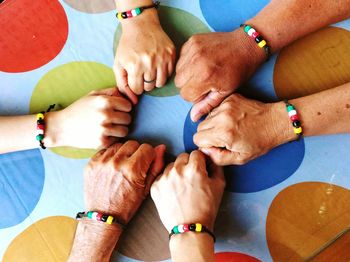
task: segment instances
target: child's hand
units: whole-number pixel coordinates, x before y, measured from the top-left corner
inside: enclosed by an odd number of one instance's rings
[[[160,87],[164,86],[169,76],[173,73],[174,69],[176,54],[175,47],[173,43],[163,30],[158,19],[156,10],[147,10],[139,16],[131,19],[127,19],[122,21],[123,32],[118,46],[114,68],[119,90],[130,98],[135,104],[138,98],[134,95],[140,95],[145,91],[152,91],[155,87]]]
[[[44,142],[46,146],[50,147],[61,146],[69,146],[79,148],[86,148],[97,149],[106,148],[117,141],[118,138],[127,136],[128,132],[128,126],[131,121],[131,117],[129,113],[132,109],[132,104],[126,99],[121,96],[116,88],[111,88],[103,90],[94,91],[78,100],[68,107],[60,111],[47,114],[46,133]]]

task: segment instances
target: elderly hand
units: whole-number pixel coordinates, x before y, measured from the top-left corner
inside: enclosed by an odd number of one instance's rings
[[[163,167],[163,158],[165,150],[165,146],[161,145],[155,148],[147,144],[140,145],[135,141],[129,141],[124,144],[115,144],[106,150],[102,150],[93,157],[87,167],[84,174],[85,184],[84,193],[85,191],[85,202],[87,210],[99,211],[114,216],[123,224],[127,224],[136,212],[143,201],[148,194],[152,183]]]
[[[199,151],[193,151],[191,155],[184,153],[179,156],[174,163],[169,164],[162,175],[155,181],[151,188],[151,195],[159,213],[162,222],[169,232],[176,225],[187,223],[201,223],[213,231],[214,224],[225,186],[225,181],[222,168],[212,165],[210,170],[207,170],[205,156]]]
[[[266,59],[264,51],[259,48],[252,39],[245,34],[241,28],[229,33],[214,33],[195,35],[183,46],[176,69],[175,85],[181,89],[181,94],[184,99],[194,103],[191,113],[191,119],[196,122],[204,115],[208,114],[211,110],[220,104],[226,97],[234,92],[238,86],[248,79],[255,71],[262,62]]]
[[[128,19],[122,21],[123,32],[118,47],[114,67],[119,90],[130,98],[135,104],[137,101],[136,95],[140,95],[145,91],[149,91],[154,90],[155,86],[159,88],[165,85],[168,77],[172,75],[175,65],[176,51],[173,43],[163,30],[159,21],[156,10],[147,10],[139,16],[128,20]]]
[[[233,94],[223,101],[221,105],[212,111],[202,123],[198,127],[198,131],[194,137],[194,143],[218,165],[241,165],[255,158],[264,154],[273,148],[286,142],[296,138],[285,107],[283,102],[271,104],[265,104],[258,101],[248,99],[238,94]]]

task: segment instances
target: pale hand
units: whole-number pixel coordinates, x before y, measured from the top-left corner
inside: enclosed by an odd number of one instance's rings
[[[94,91],[81,98],[66,108],[60,111],[49,113],[46,133],[48,142],[44,141],[46,145],[54,147],[57,146],[66,146],[89,149],[100,149],[105,148],[116,142],[118,138],[125,137],[128,133],[128,126],[131,122],[131,117],[129,113],[132,109],[132,104],[125,98],[121,96],[116,88],[111,88],[103,90]]]
[[[166,84],[168,77],[172,75],[175,65],[176,52],[174,44],[163,30],[160,24],[156,10],[147,10],[139,16],[128,20],[122,21],[122,26],[123,30],[117,50],[114,67],[119,90],[130,98],[135,103],[138,101],[136,95],[140,95],[145,91],[151,91],[156,87],[160,88]],[[146,84],[145,80],[151,82]]]
[[[189,155],[184,153],[179,156],[174,163],[169,164],[162,175],[155,181],[151,188],[151,195],[156,206],[162,222],[169,232],[176,225],[187,223],[200,223],[206,226],[212,231],[225,186],[225,181],[222,168],[216,166],[212,164],[209,171],[206,167],[206,156],[199,151],[194,151]]]

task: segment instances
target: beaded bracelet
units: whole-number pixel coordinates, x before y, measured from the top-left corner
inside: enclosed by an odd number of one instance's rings
[[[76,216],[76,219],[79,220],[86,218],[92,220],[103,222],[110,225],[115,224],[120,226],[124,229],[125,225],[121,223],[114,217],[109,215],[94,211],[89,211],[87,212],[78,212]]]
[[[174,235],[189,232],[203,233],[207,233],[213,238],[214,242],[216,242],[216,238],[214,234],[206,227],[203,225],[199,223],[195,223],[197,224],[188,224],[178,225],[173,228],[169,234],[169,239]]]
[[[260,48],[263,48],[267,57],[267,61],[268,61],[271,55],[270,48],[267,43],[266,41],[260,33],[255,30],[252,26],[244,24],[239,25],[241,26],[246,34],[255,40],[255,41]]]
[[[119,20],[122,20],[135,17],[141,14],[144,10],[154,8],[158,9],[157,8],[159,7],[160,3],[161,2],[157,1],[152,4],[152,5],[140,7],[128,11],[117,13],[116,16]]]
[[[288,100],[284,100],[288,114],[293,126],[294,132],[297,136],[297,140],[299,140],[302,136],[303,135],[301,123],[299,119],[299,117],[295,107],[291,104],[290,104]]]
[[[39,141],[40,145],[40,146],[42,149],[46,149],[46,147],[44,145],[43,140],[45,136],[45,123],[44,119],[45,117],[45,113],[43,110],[42,112],[37,114],[36,116],[37,120],[37,125],[36,140]],[[50,105],[46,112],[47,113],[51,111],[55,106],[55,104],[51,105]]]

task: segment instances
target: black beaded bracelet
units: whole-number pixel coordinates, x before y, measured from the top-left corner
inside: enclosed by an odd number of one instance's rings
[[[205,226],[199,223],[195,223],[197,224],[188,224],[178,225],[173,228],[169,234],[169,239],[174,235],[189,232],[202,233],[206,233],[210,235],[213,239],[215,244],[216,240],[216,238],[214,234]]]

